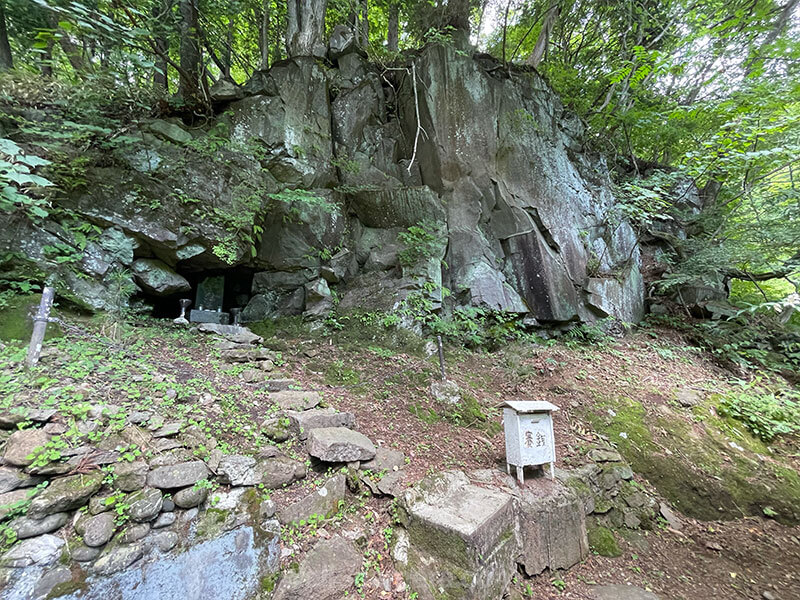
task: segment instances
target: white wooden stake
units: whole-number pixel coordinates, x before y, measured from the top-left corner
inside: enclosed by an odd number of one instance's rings
[[[54,298],[54,288],[49,285],[44,288],[39,308],[34,318],[33,332],[26,359],[26,367],[29,369],[37,364],[40,355],[48,321]]]

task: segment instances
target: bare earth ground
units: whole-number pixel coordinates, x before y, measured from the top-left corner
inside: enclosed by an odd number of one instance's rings
[[[281,352],[283,364],[269,376],[293,377],[303,388],[322,391],[327,405],[356,414],[357,428],[377,443],[403,451],[407,458],[405,483],[409,486],[429,473],[450,469],[504,468],[504,447],[498,403],[510,399],[546,399],[562,408],[555,418],[559,467],[579,466],[588,447],[600,439],[585,416],[604,409],[594,406],[608,397],[626,397],[640,401],[649,412],[674,403],[675,390],[687,387],[705,393],[727,390],[732,375],[712,364],[705,354],[690,347],[672,330],[642,330],[614,343],[596,347],[512,345],[492,354],[446,348],[448,377],[477,400],[487,418],[462,416],[458,424],[442,418],[428,388],[439,372],[435,359],[404,352],[376,335],[364,343],[338,343],[322,334],[282,334],[265,342]],[[41,371],[54,379],[25,386],[13,401],[33,404],[45,391],[71,385],[80,387],[93,402],[166,406],[164,392],[171,386],[179,391],[174,411],[200,424],[235,451],[254,450],[266,443],[256,430],[271,406],[260,384],[242,382],[241,367],[220,362],[213,338],[172,331],[164,326],[151,324],[134,328],[123,346],[109,347],[74,331],[65,341],[48,343]],[[701,522],[685,518],[681,532],[664,527],[651,532],[632,532],[621,544],[623,556],[613,559],[592,555],[570,571],[519,580],[516,588],[524,597],[585,599],[595,584],[630,583],[651,590],[664,598],[685,600],[758,599],[766,590],[779,600],[800,599],[800,527],[786,527],[763,517],[750,517],[724,522]],[[371,561],[363,587],[352,595],[370,598],[409,598],[407,590],[390,562],[387,539],[391,537],[391,502],[371,497],[354,503],[341,517],[312,530],[289,536],[285,543],[296,551],[284,561],[292,562],[318,538],[338,531],[368,531],[367,548]],[[271,495],[280,507],[324,482],[324,473],[312,473],[304,482]],[[800,457],[795,440],[777,444],[777,451],[797,468]],[[83,340],[96,353],[85,370],[75,370],[76,354],[89,352],[74,343]],[[285,453],[304,458],[302,447],[289,443],[280,445]],[[0,376],[15,372],[16,366],[0,365]],[[653,492],[647,481],[636,479]]]

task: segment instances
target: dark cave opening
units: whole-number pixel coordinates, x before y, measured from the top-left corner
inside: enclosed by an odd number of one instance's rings
[[[180,312],[179,300],[187,298],[193,302],[187,311],[187,319],[191,309],[196,309],[203,303],[205,309],[210,310],[220,308],[222,312],[228,312],[233,308],[244,308],[250,299],[253,276],[256,269],[238,266],[226,269],[195,270],[191,271],[178,269],[176,271],[190,282],[191,291],[163,296],[144,295],[145,302],[152,307],[151,316],[158,318],[168,318],[173,319],[179,316]],[[203,295],[205,288],[213,288],[213,292]],[[214,278],[222,278],[218,286]],[[221,303],[216,302],[221,294]]]

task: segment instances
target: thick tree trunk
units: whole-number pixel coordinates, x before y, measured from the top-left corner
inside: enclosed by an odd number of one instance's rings
[[[269,55],[270,45],[269,41],[270,29],[270,18],[271,0],[264,0],[263,4],[263,8],[259,34],[259,45],[261,58],[260,69],[266,71],[269,67]]]
[[[8,38],[4,5],[4,0],[0,0],[0,70],[10,69],[13,68],[13,59]]]
[[[180,44],[180,60],[181,74],[178,94],[185,100],[197,99],[200,87],[200,67],[201,59],[198,29],[198,17],[197,0],[180,0],[181,29]]]
[[[447,7],[448,24],[453,27],[456,31],[465,34],[467,38],[470,33],[470,0],[447,0]]]
[[[388,20],[387,43],[388,50],[391,52],[397,52],[399,48],[399,9],[398,2],[394,1],[389,5]]]
[[[286,46],[289,57],[300,56],[311,56],[324,57],[327,49],[323,39],[327,4],[327,0],[288,0],[287,13]]]

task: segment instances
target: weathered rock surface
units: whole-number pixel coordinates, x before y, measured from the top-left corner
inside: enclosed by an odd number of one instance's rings
[[[372,459],[376,453],[376,447],[367,437],[360,433],[344,427],[313,428],[308,435],[307,445],[309,454],[326,462],[348,462]]]
[[[305,519],[312,515],[319,515],[330,516],[338,511],[340,501],[344,499],[346,482],[344,474],[339,474],[327,481],[324,486],[302,499],[287,507],[280,509],[277,513],[278,518],[281,523],[286,524]]]
[[[306,476],[307,469],[304,463],[285,457],[278,457],[266,459],[259,463],[258,468],[260,478],[259,483],[263,484],[266,489],[278,489],[301,479]]]
[[[55,479],[31,501],[28,516],[32,518],[40,518],[52,514],[76,509],[88,503],[90,497],[98,491],[102,485],[104,474],[98,471],[85,475],[74,475]]]
[[[368,461],[362,462],[360,466],[361,469],[366,469],[377,472],[390,471],[395,471],[405,466],[405,457],[402,452],[383,447],[378,447],[374,458]]]
[[[338,412],[331,408],[321,408],[302,411],[287,411],[286,414],[290,422],[290,431],[296,435],[302,440],[307,439],[309,433],[312,429],[336,427],[341,427],[352,428],[355,424],[355,419],[353,414],[348,412]]]
[[[51,437],[41,429],[27,429],[14,432],[6,442],[3,458],[6,464],[18,466],[29,466],[34,460],[34,452],[45,445]]]
[[[138,460],[138,461],[118,463],[114,465],[114,474],[116,475],[115,486],[120,490],[126,492],[130,492],[138,490],[144,487],[147,481],[148,465],[145,461]]]
[[[90,518],[83,524],[84,533],[83,534],[83,540],[86,545],[90,547],[98,547],[107,543],[112,537],[116,529],[115,516],[113,513],[105,512]]]
[[[170,489],[186,487],[192,485],[209,476],[210,472],[203,461],[192,461],[156,468],[149,472],[147,476],[147,484],[153,487],[163,489]]]
[[[26,567],[31,565],[46,566],[53,564],[58,558],[65,543],[63,539],[50,533],[25,540],[15,546],[5,554],[0,562],[1,567]]]
[[[566,111],[542,78],[534,73],[515,73],[514,78],[498,77],[496,67],[448,46],[429,44],[416,57],[418,84],[430,92],[416,96],[405,71],[388,73],[389,87],[352,43],[352,34],[340,30],[330,52],[336,58],[333,68],[324,68],[309,56],[277,62],[269,71],[258,71],[241,89],[226,80],[217,84],[214,97],[232,100],[210,129],[229,129],[230,142],[211,159],[185,151],[184,144],[204,141],[202,129],[187,131],[178,122],[156,120],[140,126],[139,140],[121,152],[120,165],[108,166],[99,159],[86,170],[87,184],[64,201],[72,211],[103,228],[98,240],[76,249],[80,274],[47,260],[45,248],[72,239],[54,219],[44,226],[21,222],[0,232],[0,250],[21,250],[32,265],[61,274],[66,293],[85,306],[100,309],[113,303],[108,274],[113,265],[131,268],[138,286],[150,297],[189,291],[188,281],[176,272],[241,265],[257,270],[242,319],[246,322],[287,314],[324,314],[334,303],[328,284],[339,283],[362,299],[367,292],[384,296],[389,308],[415,290],[452,288],[452,302],[523,314],[545,324],[579,319],[593,321],[609,314],[631,323],[642,315],[643,284],[636,238],[629,224],[608,217],[615,207],[608,170],[601,160],[584,149],[581,121]],[[437,238],[435,254],[415,265],[399,265],[399,233],[422,222],[432,226]],[[217,214],[244,214],[253,221],[244,224],[241,238],[230,239],[230,232],[206,209],[212,205]],[[261,222],[265,226],[253,257],[244,238]],[[385,287],[358,278],[368,272],[385,273]],[[242,190],[261,200],[253,207],[242,201]],[[441,293],[424,291],[437,306]],[[418,124],[429,134],[415,139]],[[224,246],[225,262],[213,250]],[[199,209],[186,211],[186,198]],[[452,118],[469,113],[469,120]]]
[[[161,510],[163,502],[163,494],[159,489],[151,488],[146,488],[130,495],[127,499],[129,506],[129,514],[132,520],[142,522],[149,521],[155,518]]]
[[[191,291],[191,285],[186,279],[176,273],[160,260],[154,259],[136,259],[131,265],[135,280],[143,289],[156,296],[166,296],[178,293]]]
[[[450,471],[427,477],[412,488],[399,493],[401,522],[394,557],[409,584],[423,599],[492,598],[500,596],[519,565],[531,576],[547,569],[567,569],[582,560],[588,553],[584,508],[579,497],[566,487],[548,479],[532,480],[521,489],[507,474],[494,470],[472,472],[469,478],[461,471]]]
[[[181,508],[186,509],[192,508],[200,505],[205,501],[208,496],[209,491],[208,488],[202,487],[189,487],[176,492],[173,498],[175,505]]]
[[[275,590],[273,600],[303,600],[311,598],[318,600],[339,600],[352,585],[356,573],[360,570],[363,558],[353,543],[337,535],[325,540],[319,541],[307,555],[296,570],[287,570]]]
[[[521,554],[519,561],[528,576],[536,575],[547,569],[568,569],[585,558],[589,552],[583,506],[578,496],[566,488],[559,485],[548,485],[549,482],[543,482],[533,489],[525,488],[519,497],[519,527],[521,543]]]
[[[10,523],[10,527],[15,531],[19,539],[25,539],[52,532],[60,528],[66,524],[69,518],[68,513],[55,513],[39,519],[30,518],[26,516],[15,519]]]
[[[638,587],[629,585],[608,585],[596,586],[590,593],[591,600],[659,600],[659,596]]]
[[[270,394],[270,399],[276,403],[282,410],[303,411],[311,409],[317,406],[321,400],[319,392],[286,390]]]

